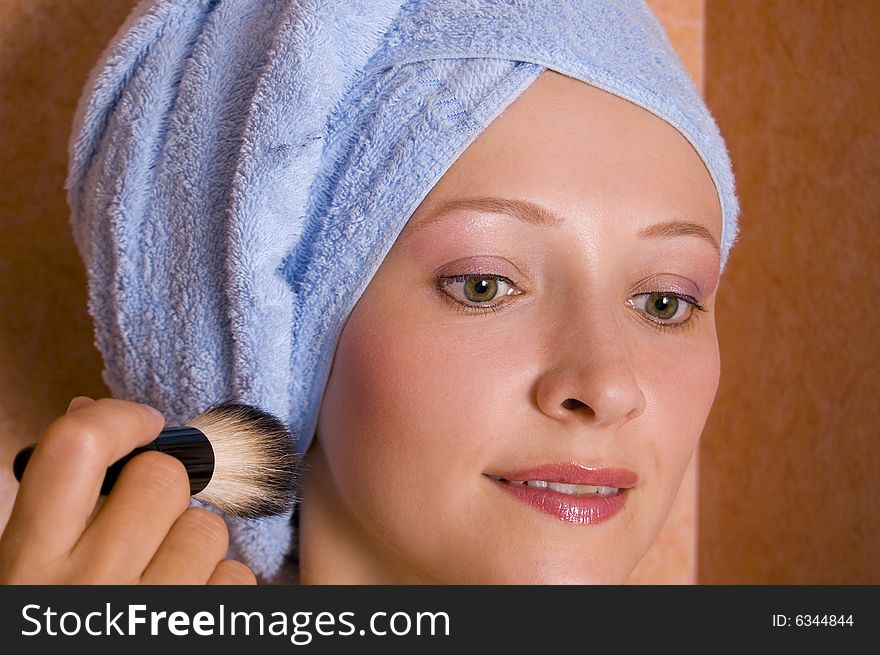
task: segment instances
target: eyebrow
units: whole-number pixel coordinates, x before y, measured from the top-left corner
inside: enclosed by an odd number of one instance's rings
[[[505,214],[528,224],[542,226],[557,227],[565,222],[563,218],[548,209],[530,201],[495,197],[477,197],[479,198],[456,199],[445,202],[435,211],[415,226],[417,231],[440,220],[453,211],[466,210]],[[720,254],[719,243],[707,228],[702,225],[687,221],[667,221],[650,225],[640,230],[638,236],[643,239],[664,238],[686,236],[696,237],[710,244]]]
[[[639,232],[639,236],[644,239],[686,236],[691,236],[696,237],[710,244],[717,253],[720,254],[720,246],[718,242],[708,229],[702,225],[695,223],[684,221],[669,221],[651,225],[644,228]]]
[[[529,201],[494,197],[477,197],[479,198],[456,199],[448,201],[442,205],[428,217],[419,223],[416,229],[420,229],[441,219],[451,212],[459,210],[469,210],[485,212],[506,214],[523,222],[536,225],[556,227],[564,223],[563,219],[542,206]]]

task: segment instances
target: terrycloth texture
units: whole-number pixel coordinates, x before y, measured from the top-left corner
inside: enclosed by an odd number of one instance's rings
[[[565,0],[152,0],[138,5],[94,70],[79,105],[70,146],[69,197],[74,235],[88,272],[90,310],[105,363],[104,378],[114,396],[150,403],[163,411],[169,424],[186,422],[217,399],[230,398],[258,405],[288,422],[304,452],[313,434],[335,347],[344,322],[410,215],[446,170],[491,121],[548,68],[598,86],[642,106],[672,124],[693,144],[715,181],[723,213],[723,260],[735,238],[737,209],[731,166],[717,127],[649,9],[642,2]],[[292,541],[288,517],[258,521],[229,521],[232,547],[264,580],[277,575]]]

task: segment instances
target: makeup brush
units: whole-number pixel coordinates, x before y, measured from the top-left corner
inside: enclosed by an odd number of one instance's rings
[[[124,465],[137,454],[153,450],[171,455],[183,463],[189,476],[191,495],[196,499],[214,506],[231,516],[246,518],[257,518],[278,515],[292,509],[296,499],[300,474],[301,460],[294,450],[292,434],[278,418],[254,406],[226,401],[213,405],[184,426],[165,427],[155,440],[134,450],[108,468],[101,489],[101,496],[109,493]],[[13,463],[14,476],[20,481],[36,444],[23,448],[16,456]]]

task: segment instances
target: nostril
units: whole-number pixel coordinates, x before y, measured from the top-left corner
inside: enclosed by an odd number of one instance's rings
[[[572,410],[580,413],[584,413],[588,419],[594,419],[596,415],[592,407],[581,401],[574,398],[569,398],[561,403],[562,407],[566,410]]]

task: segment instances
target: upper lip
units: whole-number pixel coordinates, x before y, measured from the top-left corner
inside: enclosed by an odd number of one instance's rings
[[[601,467],[591,467],[575,463],[552,463],[532,467],[513,470],[497,471],[485,474],[491,477],[515,481],[538,480],[568,484],[615,487],[616,488],[631,488],[637,483],[638,477],[634,472],[623,468]]]

